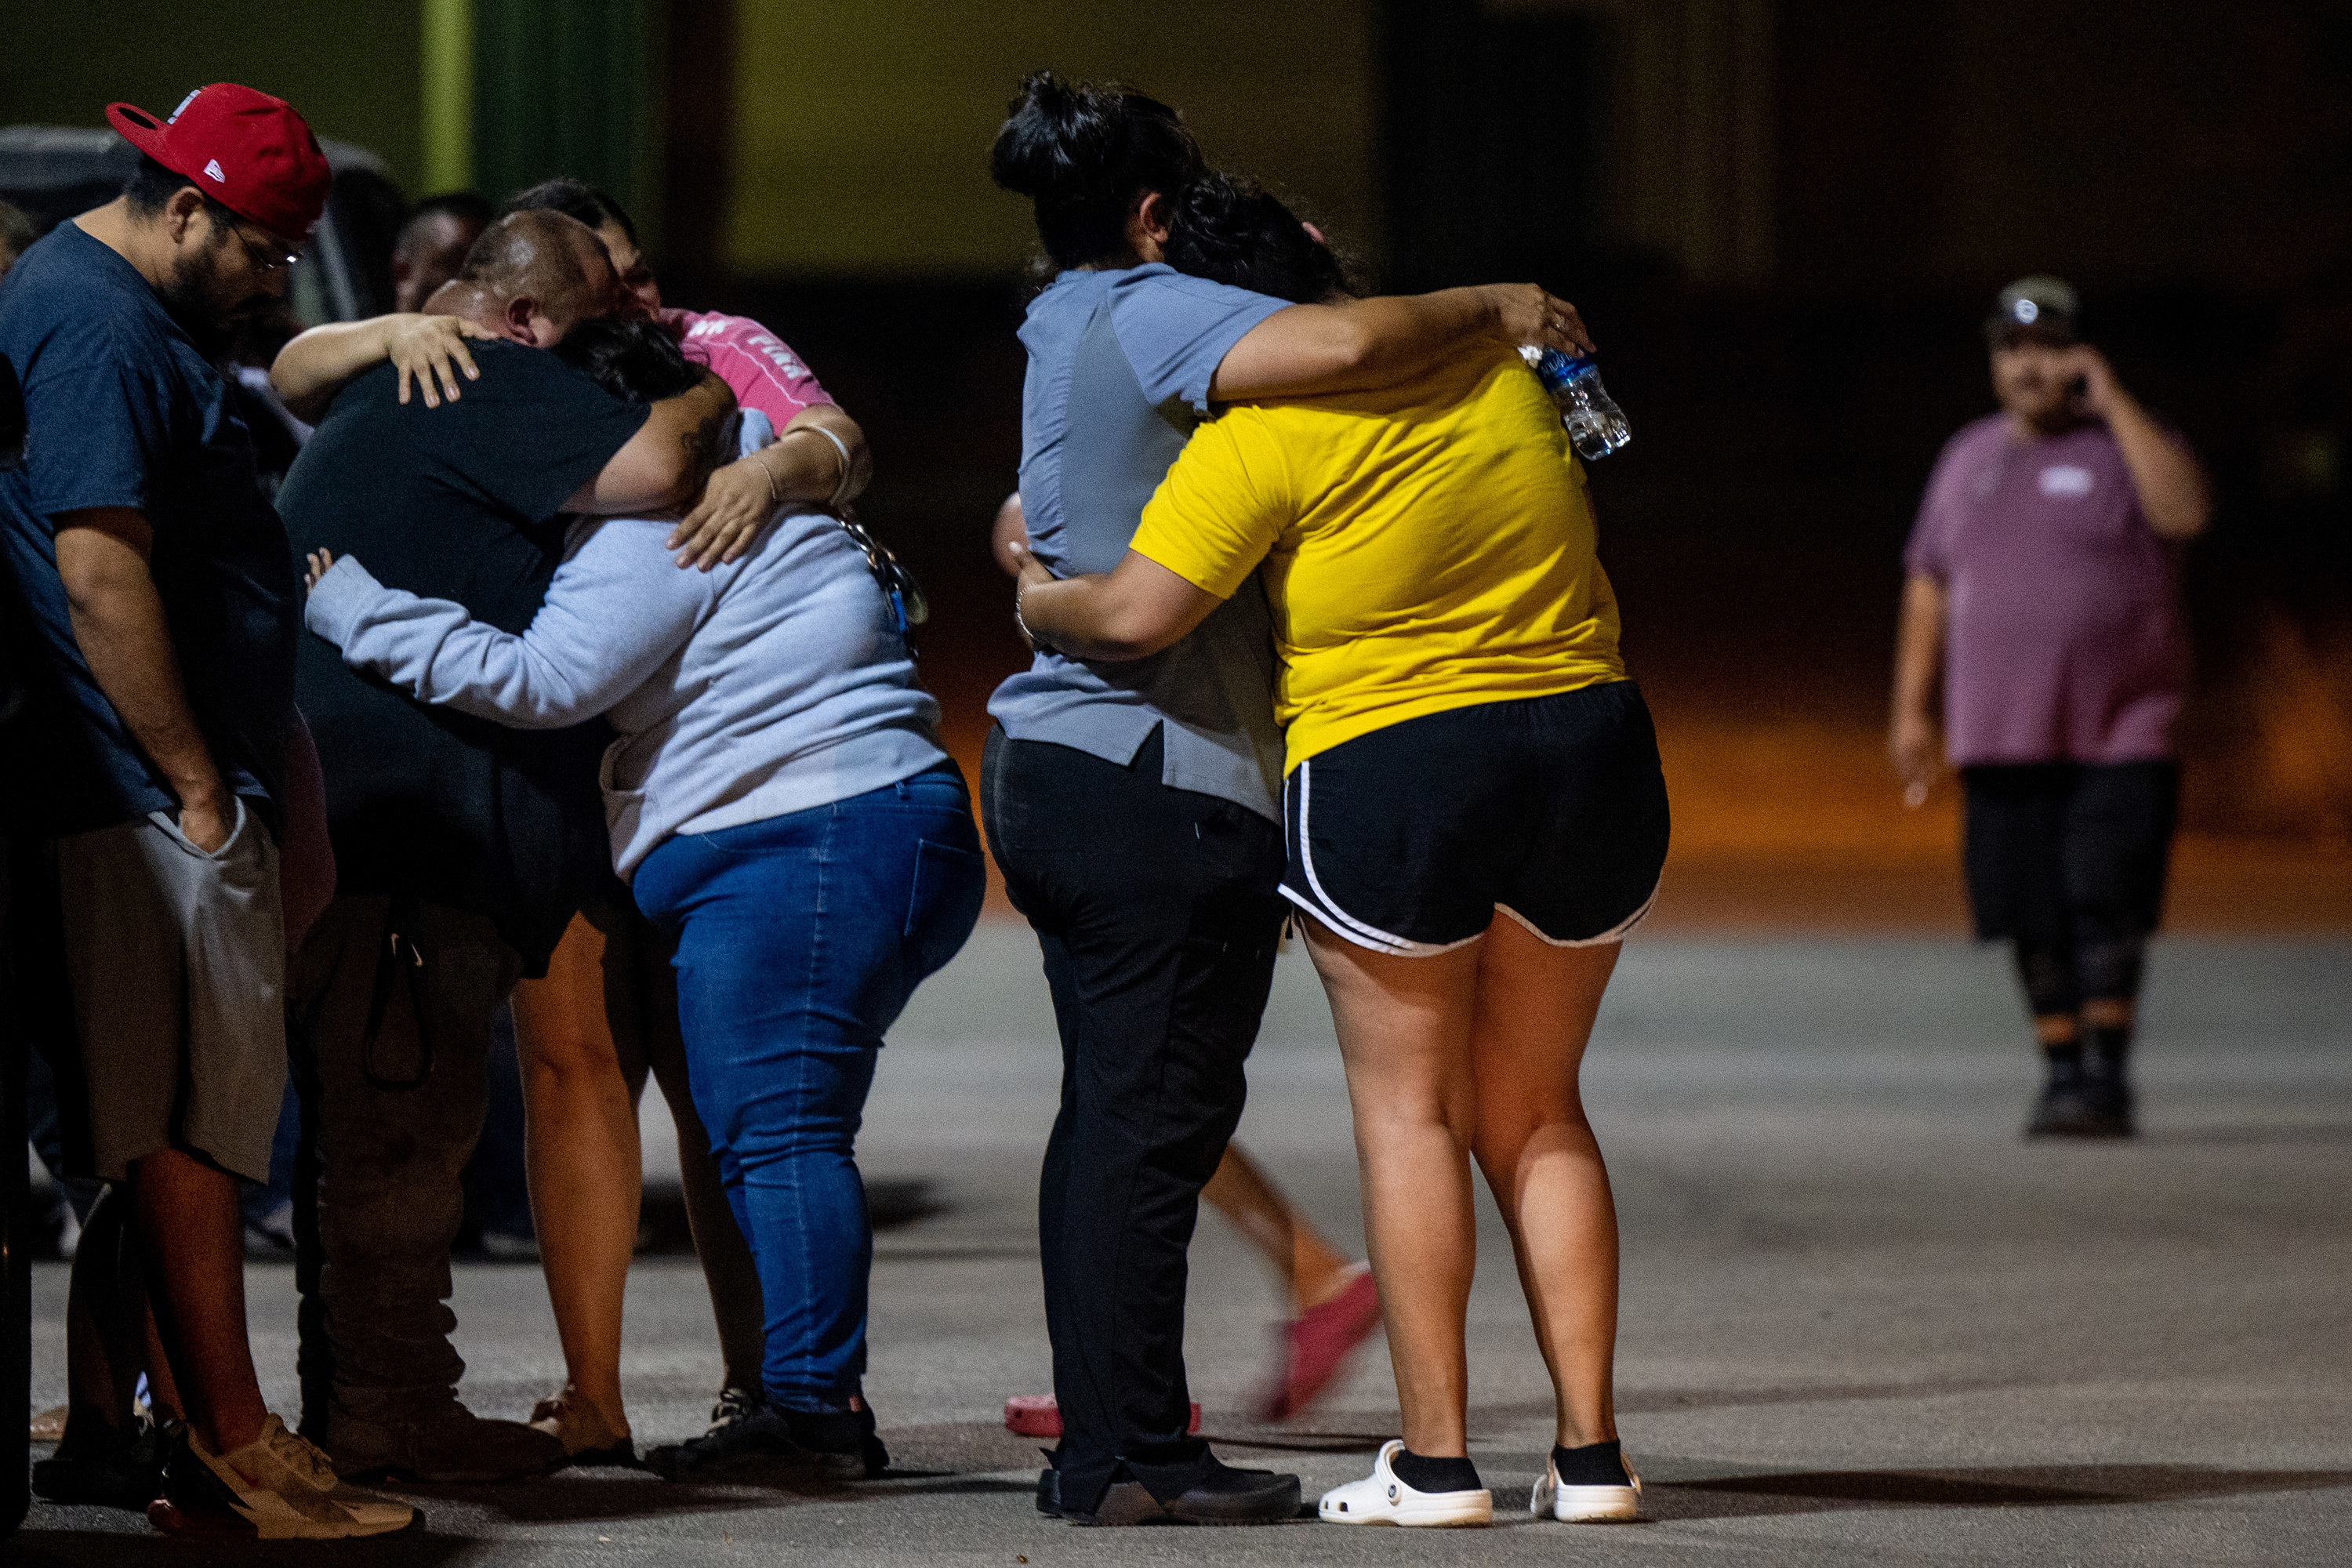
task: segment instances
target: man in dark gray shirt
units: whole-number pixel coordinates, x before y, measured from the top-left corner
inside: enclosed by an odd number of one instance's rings
[[[449,1248],[463,1217],[461,1175],[483,1126],[492,1018],[520,974],[539,974],[605,859],[595,764],[607,735],[601,722],[543,733],[519,731],[414,701],[352,672],[327,643],[304,638],[295,679],[323,762],[340,887],[288,977],[317,1204],[297,1225],[306,1256],[301,1363],[305,1426],[346,1474],[385,1472],[431,1480],[477,1480],[541,1472],[564,1462],[562,1442],[520,1423],[477,1418],[456,1396],[464,1364],[451,1342]],[[486,621],[520,632],[540,609],[572,514],[656,511],[693,496],[708,468],[708,437],[733,400],[718,382],[650,406],[622,402],[546,352],[578,321],[628,308],[602,246],[583,225],[556,213],[520,213],[492,226],[436,306],[500,339],[473,345],[480,374],[438,407],[400,398],[381,322],[316,329],[286,347],[272,379],[299,412],[332,400],[280,496],[294,549],[352,551],[392,585],[462,603]]]

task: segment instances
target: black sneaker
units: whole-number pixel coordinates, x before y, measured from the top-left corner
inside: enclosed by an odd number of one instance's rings
[[[2081,1137],[2103,1135],[2102,1119],[2093,1105],[2082,1064],[2076,1059],[2051,1059],[2046,1081],[2033,1109],[2026,1131],[2028,1137]]]
[[[163,1493],[165,1453],[168,1446],[164,1434],[152,1423],[142,1420],[132,1433],[90,1453],[67,1453],[62,1447],[57,1456],[32,1465],[31,1488],[37,1496],[59,1504],[105,1507],[140,1512]]]
[[[706,1436],[712,1434],[759,1408],[763,1402],[762,1396],[757,1391],[731,1385],[723,1388],[712,1408],[709,1426],[706,1429]]]
[[[1285,1522],[1298,1517],[1301,1505],[1300,1483],[1297,1475],[1231,1468],[1210,1457],[1207,1471],[1193,1486],[1176,1498],[1161,1503],[1139,1481],[1114,1481],[1094,1511],[1087,1512],[1060,1507],[1057,1479],[1053,1491],[1061,1516],[1073,1524],[1090,1527],[1175,1524],[1244,1526]]]
[[[667,1479],[677,1480],[714,1480],[770,1475],[784,1470],[840,1479],[862,1479],[881,1474],[887,1468],[887,1451],[876,1435],[871,1409],[835,1413],[805,1413],[762,1403],[716,1423],[700,1439],[653,1448],[645,1455],[646,1465]]]
[[[876,1419],[870,1405],[841,1412],[804,1412],[787,1409],[781,1412],[793,1442],[812,1465],[849,1479],[868,1479],[881,1475],[888,1467],[887,1450],[876,1434]]]
[[[2135,1108],[2133,1092],[2117,1064],[2111,1064],[2095,1056],[2086,1060],[2083,1079],[2084,1123],[2075,1136],[2128,1139],[2135,1134]]]

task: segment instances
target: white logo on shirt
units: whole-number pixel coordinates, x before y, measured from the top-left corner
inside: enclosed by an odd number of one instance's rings
[[[2089,495],[2095,487],[2095,477],[2090,470],[2077,466],[2060,465],[2046,468],[2040,472],[2038,483],[2041,493],[2051,498],[2076,499]]]
[[[216,158],[207,162],[203,172],[217,183],[225,183],[226,176]]]

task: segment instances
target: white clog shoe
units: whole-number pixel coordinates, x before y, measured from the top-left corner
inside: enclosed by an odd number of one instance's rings
[[[1628,1464],[1625,1468],[1627,1481],[1624,1485],[1563,1485],[1559,1481],[1555,1462],[1548,1459],[1545,1476],[1535,1484],[1530,1496],[1530,1512],[1538,1519],[1547,1515],[1564,1522],[1619,1522],[1637,1520],[1641,1480]]]
[[[1484,1489],[1434,1493],[1419,1491],[1399,1479],[1391,1466],[1394,1457],[1404,1449],[1402,1440],[1391,1439],[1380,1449],[1370,1478],[1334,1488],[1321,1497],[1318,1515],[1326,1523],[1419,1527],[1483,1526],[1493,1521],[1492,1492]]]

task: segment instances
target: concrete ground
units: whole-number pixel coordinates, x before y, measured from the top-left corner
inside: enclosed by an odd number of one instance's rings
[[[422,1532],[336,1548],[194,1550],[153,1537],[132,1517],[38,1506],[5,1554],[9,1563],[1035,1563],[1423,1562],[2243,1563],[2352,1560],[2352,942],[2168,941],[2154,955],[2144,1037],[2144,1137],[2121,1147],[2027,1145],[2017,1136],[2032,1071],[2011,981],[1999,957],[1948,940],[1635,940],[1618,973],[1587,1070],[1590,1102],[1616,1180],[1625,1259],[1618,1396],[1626,1447],[1646,1478],[1645,1524],[1613,1529],[1529,1523],[1523,1502],[1549,1440],[1549,1394],[1492,1210],[1472,1310],[1475,1458],[1498,1499],[1497,1530],[1414,1533],[1324,1527],[1080,1532],[1032,1511],[1035,1451],[998,1424],[1004,1395],[1049,1387],[1032,1225],[1034,1169],[1054,1102],[1051,1023],[1026,931],[992,921],[914,1004],[885,1055],[862,1148],[871,1180],[927,1184],[940,1210],[884,1234],[875,1264],[872,1393],[896,1461],[891,1478],[821,1495],[670,1485],[626,1471],[571,1472],[536,1484],[424,1493]],[[1396,1419],[1385,1354],[1376,1342],[1310,1420],[1268,1431],[1241,1415],[1277,1304],[1265,1275],[1228,1228],[1202,1220],[1188,1342],[1209,1431],[1231,1460],[1297,1469],[1308,1493],[1361,1474]],[[1332,1233],[1360,1246],[1345,1098],[1327,1014],[1303,956],[1286,957],[1256,1058],[1243,1139]],[[706,1304],[690,1261],[654,1259],[633,1274],[627,1381],[641,1443],[698,1431],[718,1374]],[[562,1375],[538,1271],[487,1265],[461,1270],[457,1301],[474,1407],[519,1416]],[[257,1266],[251,1276],[256,1346],[273,1405],[292,1408],[291,1271]],[[62,1397],[63,1269],[36,1273],[36,1402]]]

